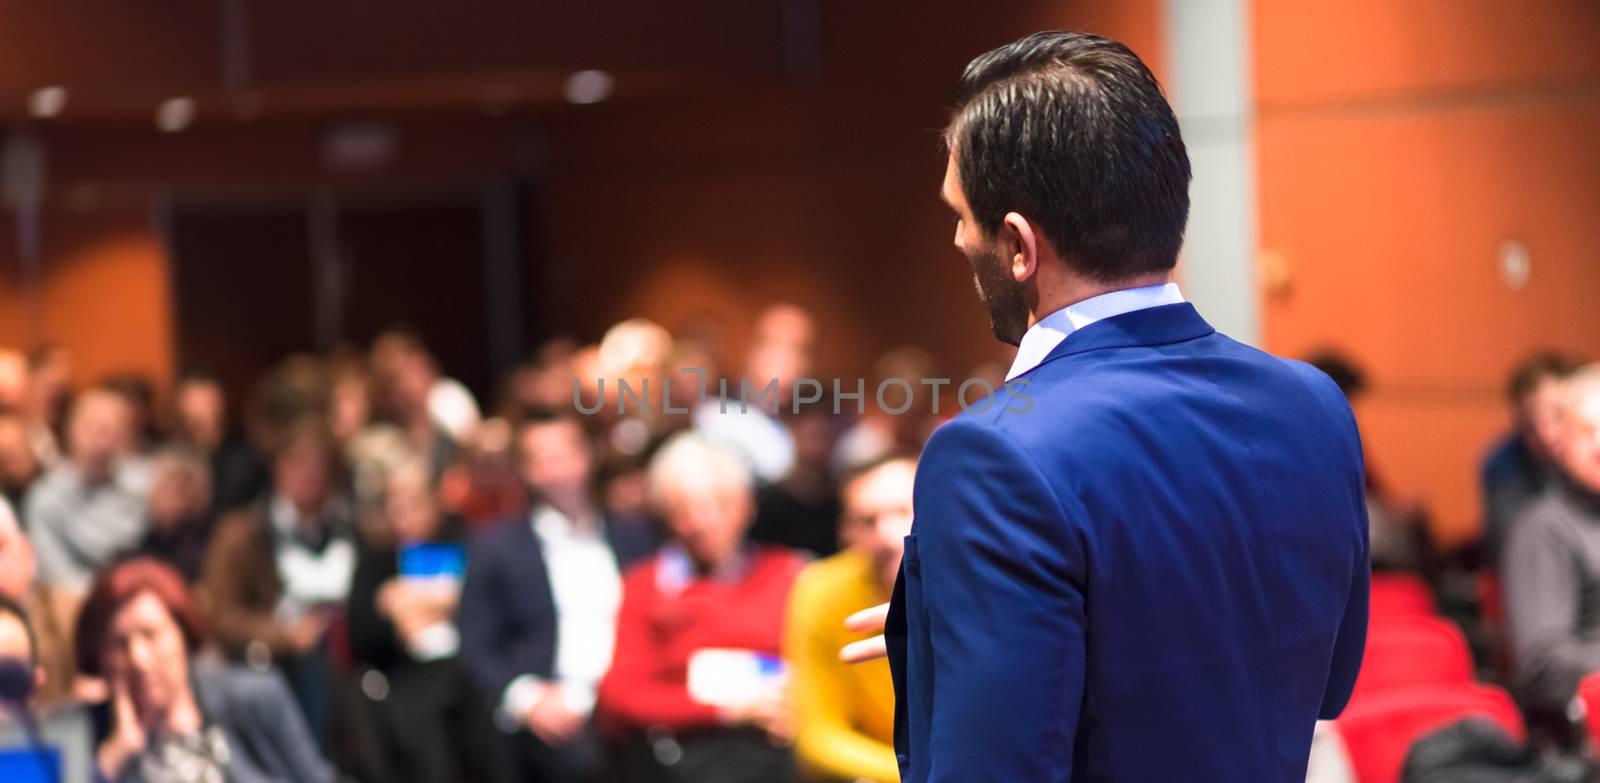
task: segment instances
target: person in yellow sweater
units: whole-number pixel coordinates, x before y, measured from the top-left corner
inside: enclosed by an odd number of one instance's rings
[[[899,567],[904,537],[911,529],[915,458],[895,455],[869,464],[851,473],[842,484],[841,553],[809,565],[798,577],[791,592],[785,639],[785,655],[791,667],[791,695],[796,723],[795,752],[805,769],[818,779],[831,781],[897,783],[900,774],[893,746],[894,696],[890,671],[884,659],[851,665],[840,660],[840,648],[867,635],[846,631],[844,620],[857,611],[888,601]]]

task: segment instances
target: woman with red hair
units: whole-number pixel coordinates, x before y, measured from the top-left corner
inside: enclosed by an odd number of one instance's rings
[[[319,754],[285,686],[274,674],[227,667],[209,658],[195,658],[205,637],[199,616],[184,580],[171,567],[152,559],[134,559],[108,569],[97,578],[80,612],[74,647],[80,672],[105,678],[110,695],[109,714],[96,755],[98,771],[108,780],[158,783],[182,781],[247,783],[274,781],[331,781],[334,775]]]

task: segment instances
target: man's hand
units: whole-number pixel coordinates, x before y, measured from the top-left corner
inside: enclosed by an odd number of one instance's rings
[[[297,619],[287,630],[288,641],[291,648],[295,653],[303,653],[313,648],[321,639],[329,623],[329,616],[323,611],[313,611]]]
[[[840,652],[840,659],[848,663],[858,663],[885,657],[887,653],[885,640],[882,635],[890,605],[886,603],[855,613],[845,620],[845,627],[850,631],[860,633],[877,633],[877,636],[851,643],[843,647]]]
[[[571,710],[563,700],[560,685],[550,684],[543,687],[539,699],[524,716],[524,720],[531,731],[548,746],[554,747],[566,744],[581,733],[587,718]]]

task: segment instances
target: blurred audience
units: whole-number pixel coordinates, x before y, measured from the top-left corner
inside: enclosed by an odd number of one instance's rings
[[[20,415],[12,413],[0,413],[0,495],[15,508],[22,509],[27,491],[42,473],[42,467],[29,439],[27,421]]]
[[[846,551],[807,566],[796,580],[790,599],[784,653],[792,668],[791,691],[796,721],[795,750],[805,769],[829,781],[897,783],[899,770],[893,746],[895,696],[887,662],[883,659],[852,665],[840,661],[840,649],[865,635],[847,632],[844,623],[851,614],[889,601],[899,569],[904,537],[911,531],[915,457],[889,456],[863,466],[843,481],[844,510],[839,531]]]
[[[836,439],[835,418],[828,403],[820,402],[800,407],[800,412],[781,416],[781,422],[789,431],[794,447],[794,462],[787,474],[776,482],[759,488],[757,494],[757,516],[750,532],[751,539],[758,542],[790,547],[817,556],[831,555],[839,549],[838,530],[839,498],[832,467],[833,447]]]
[[[708,783],[895,780],[892,685],[884,662],[842,665],[838,649],[860,637],[842,626],[845,616],[888,600],[910,519],[915,455],[932,429],[957,411],[958,377],[941,389],[921,382],[939,375],[929,353],[906,345],[881,354],[862,384],[862,404],[800,381],[817,364],[815,320],[803,308],[780,304],[759,311],[724,388],[725,342],[705,325],[676,335],[648,319],[623,320],[595,344],[554,338],[506,376],[488,416],[410,329],[387,329],[371,345],[289,356],[265,373],[235,412],[218,378],[187,373],[174,384],[158,421],[154,388],[131,375],[74,391],[72,357],[58,346],[0,355],[0,650],[25,651],[42,671],[34,702],[70,714],[98,704],[98,752],[81,754],[109,780],[331,780],[335,774],[357,781]],[[1574,374],[1561,358],[1540,353],[1520,366],[1508,386],[1515,426],[1483,464],[1486,549],[1502,549],[1517,686],[1530,710],[1563,716],[1577,680],[1600,662],[1600,382],[1594,368]],[[1380,568],[1423,572],[1443,613],[1459,609],[1419,505],[1368,470],[1373,555]],[[1350,358],[1328,351],[1315,359],[1354,398],[1366,380]],[[1311,774],[1348,781],[1351,759],[1329,753]],[[970,371],[998,387],[1007,365],[1000,361]],[[38,639],[20,637],[5,607],[13,603]],[[1320,748],[1338,748],[1332,723],[1319,727]]]
[[[192,585],[200,578],[213,523],[211,472],[205,461],[196,453],[183,446],[169,446],[155,453],[151,461],[151,486],[148,498],[147,532],[140,551],[173,567]]]
[[[665,519],[671,538],[654,556],[631,569],[624,578],[615,660],[600,689],[600,703],[612,735],[623,747],[618,757],[632,780],[707,783],[776,783],[797,779],[787,742],[792,724],[779,675],[783,618],[790,586],[805,561],[790,550],[749,544],[745,534],[753,518],[753,475],[742,455],[699,434],[685,432],[669,440],[653,458],[649,475],[651,500]]]
[[[268,499],[219,521],[206,555],[202,578],[209,618],[217,641],[229,658],[260,668],[275,664],[282,670],[318,742],[328,742],[331,719],[330,693],[333,673],[325,642],[327,626],[340,614],[351,584],[357,553],[356,527],[346,499],[336,489],[336,457],[331,439],[320,419],[307,419],[290,428],[273,460],[273,488]]]
[[[1561,472],[1550,480],[1542,493],[1522,509],[1510,528],[1501,565],[1517,690],[1530,709],[1564,715],[1583,675],[1600,670],[1600,365],[1587,365],[1562,381],[1555,394],[1559,432],[1554,460]]]
[[[105,780],[162,783],[277,781],[305,783],[334,780],[334,774],[317,749],[281,680],[273,673],[226,666],[210,659],[195,657],[204,640],[200,617],[179,574],[157,561],[137,559],[113,567],[97,578],[77,622],[75,650],[78,667],[85,674],[106,678],[109,690],[96,758],[98,770]]]
[[[396,328],[378,336],[371,353],[370,363],[378,404],[376,408],[382,420],[399,429],[412,452],[423,456],[429,467],[431,477],[436,480],[454,459],[458,443],[446,424],[465,430],[476,426],[478,417],[476,406],[467,394],[470,411],[461,410],[459,395],[466,393],[459,383],[442,378],[435,362],[418,337],[407,330]],[[438,397],[449,411],[450,422],[440,423],[431,406],[439,389]]]
[[[651,548],[647,526],[606,515],[599,506],[594,481],[595,455],[574,415],[535,410],[522,416],[515,437],[519,468],[531,500],[531,512],[487,528],[472,542],[459,613],[462,664],[495,710],[520,778],[561,782],[594,780],[601,756],[591,721],[598,683],[610,664],[616,643],[615,621],[622,596],[620,571]]]
[[[32,543],[21,529],[10,505],[0,501],[0,597],[24,609],[29,618],[34,663],[41,677],[34,695],[35,703],[52,705],[71,701],[75,679],[71,632],[78,604],[77,597],[36,582],[36,561]]]
[[[210,474],[211,512],[216,515],[251,503],[263,493],[270,482],[269,471],[258,453],[229,419],[227,398],[219,380],[202,374],[189,374],[180,379],[173,391],[173,441],[206,459]]]
[[[1370,457],[1370,444],[1366,444],[1369,450],[1364,461],[1366,476],[1366,502],[1369,526],[1369,544],[1373,569],[1377,571],[1431,572],[1434,553],[1426,515],[1420,503],[1404,496],[1383,480],[1381,471]],[[1307,361],[1330,377],[1354,406],[1367,391],[1367,375],[1353,358],[1336,349],[1323,349],[1312,354]]]
[[[797,381],[811,372],[815,325],[810,313],[792,304],[775,304],[759,313],[741,377],[728,379],[724,385],[708,375],[703,400],[691,413],[694,428],[712,439],[738,449],[748,461],[756,479],[763,485],[783,480],[795,464],[795,445],[792,434],[776,418],[792,407]]]
[[[471,687],[458,660],[460,637],[455,620],[465,563],[463,521],[441,513],[425,464],[416,459],[390,472],[385,493],[385,526],[379,539],[366,542],[353,577],[348,612],[350,644],[373,741],[362,762],[364,777],[374,780],[406,780],[428,783],[508,780],[509,776],[487,705]]]
[[[100,383],[103,388],[123,398],[127,406],[129,417],[130,447],[135,454],[147,454],[165,439],[156,416],[154,383],[146,376],[138,373],[121,373],[106,378]]]
[[[29,490],[24,501],[24,519],[38,556],[40,581],[78,592],[86,590],[96,571],[117,556],[138,547],[147,530],[146,499],[149,488],[148,462],[133,454],[132,416],[125,398],[100,388],[83,393],[72,405],[67,434],[67,457],[49,469]]]
[[[1562,380],[1575,369],[1575,363],[1553,352],[1542,351],[1529,356],[1514,369],[1507,383],[1507,399],[1510,405],[1513,429],[1497,442],[1484,459],[1480,475],[1484,511],[1482,540],[1487,561],[1492,564],[1497,562],[1511,524],[1528,504],[1540,496],[1559,474],[1553,458],[1560,447],[1561,415],[1560,391]]]
[[[71,354],[61,345],[45,344],[36,348],[29,354],[27,371],[28,389],[24,404],[30,428],[30,438],[38,458],[43,464],[52,465],[62,457],[61,442],[66,425],[67,412],[72,399],[73,361]]]

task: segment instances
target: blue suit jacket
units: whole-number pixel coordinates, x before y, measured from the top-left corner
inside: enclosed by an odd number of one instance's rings
[[[1314,722],[1341,712],[1359,668],[1365,637],[1369,573],[1361,446],[1349,406],[1330,379],[1307,365],[1270,356],[1216,333],[1188,303],[1125,313],[1070,334],[1039,366],[936,431],[923,453],[916,478],[915,514],[886,631],[897,697],[896,745],[904,780],[919,783],[1054,783],[1060,781],[1214,781],[1229,783],[1303,781]]]
[[[498,705],[507,686],[519,675],[530,674],[547,679],[554,679],[557,648],[558,615],[543,549],[526,514],[495,523],[470,539],[467,570],[457,611],[457,624],[461,639],[459,657],[463,670],[491,703]],[[644,520],[605,519],[606,536],[621,571],[653,550],[655,543]]]

